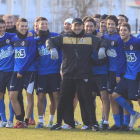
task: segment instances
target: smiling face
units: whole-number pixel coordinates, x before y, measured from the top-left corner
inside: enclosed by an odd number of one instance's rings
[[[102,20],[100,23],[100,32],[104,33],[107,32],[106,20]]]
[[[6,29],[10,29],[14,27],[15,23],[14,25],[14,19],[12,18],[7,18],[9,17],[5,18],[6,28]]]
[[[70,33],[71,31],[71,24],[67,22],[65,22],[64,25],[64,32],[66,33]]]
[[[83,24],[76,23],[71,25],[71,30],[76,34],[80,34],[82,32],[83,28]]]
[[[109,34],[113,34],[116,30],[116,25],[114,21],[110,19],[108,19],[107,22],[107,29]]]
[[[92,34],[95,30],[95,26],[93,22],[86,22],[84,26],[84,28],[87,34]]]
[[[28,30],[28,22],[19,22],[19,25],[17,27],[18,31],[22,34],[25,35]]]
[[[120,35],[121,39],[125,42],[127,42],[130,38],[131,33],[126,26],[121,26],[120,29]]]
[[[43,20],[39,22],[38,23],[38,29],[43,31],[47,31],[49,28],[48,21],[47,20]]]

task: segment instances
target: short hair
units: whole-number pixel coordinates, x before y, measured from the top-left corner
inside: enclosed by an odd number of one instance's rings
[[[100,14],[96,14],[92,17],[95,18],[100,18],[102,16]]]
[[[114,15],[109,15],[108,17],[107,15],[106,21],[107,23],[107,20],[111,19],[112,20],[115,22],[116,26],[118,26],[118,20],[116,16]]]
[[[85,24],[87,22],[91,22],[95,25],[93,26],[96,26],[96,23],[94,19],[90,17],[88,18],[87,19],[84,23]]]
[[[38,23],[44,20],[47,21],[49,21],[44,17],[40,17],[38,21]]]
[[[22,22],[28,22],[27,19],[23,18],[22,18],[18,19],[18,20],[16,24],[18,27],[19,25],[19,23]]]
[[[130,30],[128,31],[131,32],[131,27],[129,23],[125,22],[123,22],[120,27],[123,26],[128,28],[126,29]]]
[[[90,19],[90,16],[85,16],[82,20],[83,24],[89,17]]]
[[[15,17],[14,16],[10,14],[7,14],[3,16],[3,20],[6,20],[6,18],[10,18],[8,19],[12,18],[13,20],[14,21],[15,21]]]
[[[38,22],[40,19],[41,18],[43,17],[40,16],[36,18],[34,22]]]
[[[3,24],[5,24],[5,21],[2,19],[0,19],[0,23]]]
[[[126,15],[120,14],[118,17],[120,16],[125,18],[125,21],[128,22],[129,20],[130,19],[125,16]]]
[[[108,15],[106,14],[105,14],[101,16],[100,19],[101,20],[105,20],[106,19]]]

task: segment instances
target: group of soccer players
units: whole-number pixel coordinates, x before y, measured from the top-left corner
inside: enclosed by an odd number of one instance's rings
[[[69,18],[64,21],[64,31],[60,33],[50,32],[49,29],[48,20],[44,17],[36,17],[34,24],[34,30],[28,32],[28,21],[24,18],[19,18],[15,26],[14,16],[8,14],[3,16],[3,19],[0,19],[0,114],[1,118],[0,127],[15,128],[26,128],[30,125],[35,125],[34,114],[33,110],[34,104],[34,92],[37,96],[38,122],[34,128],[41,128],[45,127],[44,120],[45,112],[47,103],[46,94],[49,93],[50,103],[50,118],[47,127],[50,127],[50,130],[67,129],[75,128],[76,125],[81,125],[81,123],[74,119],[74,112],[78,102],[80,103],[81,115],[83,123],[82,130],[91,129],[94,131],[104,130],[117,131],[126,131],[133,130],[133,127],[140,116],[140,114],[134,110],[132,101],[138,101],[139,105],[140,105],[140,57],[140,39],[134,37],[131,33],[131,28],[128,22],[128,18],[124,15],[120,15],[117,17],[114,15],[105,15],[95,14],[93,17],[87,16],[82,19],[78,18]],[[102,119],[100,123],[96,120],[96,96],[100,96],[102,107]],[[9,120],[7,121],[5,110],[5,99],[6,87],[9,95]],[[25,116],[22,92],[23,88],[26,90],[27,99],[26,118]],[[109,128],[109,119],[110,105],[111,107],[115,124]],[[57,123],[54,125],[54,116],[57,108]],[[13,123],[14,115],[17,121],[14,127]],[[66,123],[63,125],[62,120]]]

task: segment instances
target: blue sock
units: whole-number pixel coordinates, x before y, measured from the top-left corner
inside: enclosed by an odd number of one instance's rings
[[[122,123],[126,125],[129,126],[130,120],[130,115],[124,115],[124,123]]]
[[[133,110],[123,97],[120,96],[114,99],[116,102],[117,102],[124,108],[132,115],[135,115],[136,112]]]
[[[45,96],[44,103],[44,117],[45,115],[47,104],[47,98]]]
[[[130,106],[133,110],[133,103],[131,103]]]
[[[120,119],[120,123],[122,126],[124,121],[123,116],[123,109],[120,105],[119,107],[119,111]]]
[[[10,120],[13,124],[14,113],[15,114],[11,103],[11,99],[9,102],[9,112],[10,116],[9,117],[9,122]]]
[[[2,120],[2,121],[7,122],[5,111],[5,106],[4,99],[1,99],[0,102],[0,112]]]
[[[121,126],[120,121],[120,115],[119,114],[115,114],[114,116],[113,114],[113,118],[115,122],[115,124],[118,128],[119,127]]]
[[[34,120],[34,111],[33,111],[30,118]]]

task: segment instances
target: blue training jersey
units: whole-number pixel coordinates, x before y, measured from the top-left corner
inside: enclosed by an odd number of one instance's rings
[[[4,36],[1,38],[0,39],[0,71],[8,72],[9,71],[13,71],[14,67],[14,50],[11,44],[11,38],[17,34],[12,33],[8,33],[6,32]]]
[[[49,50],[47,48],[45,43],[47,39],[51,37],[57,36],[60,34],[56,33],[50,32],[50,35],[45,38],[42,38],[38,37],[34,40],[36,40],[36,44],[38,53],[37,66],[37,70],[36,70],[38,75],[44,75],[54,73],[60,73],[60,67],[62,60],[62,51],[58,50],[57,46],[56,48],[59,54],[59,59],[55,60],[51,59],[51,55]]]
[[[124,43],[124,50],[126,55],[127,63],[127,67],[126,74],[124,76],[125,78],[135,80],[136,78],[137,72],[139,72],[140,68],[140,39],[136,38],[132,36],[129,41],[125,42]]]
[[[109,71],[113,71],[116,72],[116,76],[119,77],[121,76],[121,73],[125,73],[126,59],[125,54],[123,48],[123,42],[120,37],[121,36],[116,33],[111,35],[109,35],[108,33],[104,35],[104,39],[105,39],[108,46],[109,47],[107,51],[107,54],[109,58]]]
[[[93,73],[94,75],[101,74],[108,74],[109,70],[109,63],[108,62],[102,65],[98,66],[93,65]],[[95,49],[94,48],[92,57],[94,60],[98,60],[98,51],[99,50]]]
[[[27,37],[24,39],[19,39],[17,35],[15,36],[11,39],[12,45],[14,48],[15,56],[15,60],[14,71],[16,71],[20,74],[22,75],[24,71],[35,71],[35,61],[34,63],[36,52],[36,48],[35,41],[33,37]]]

